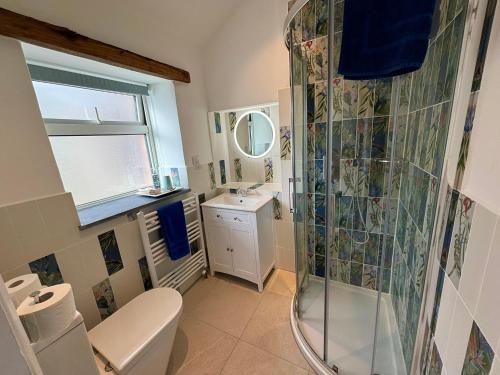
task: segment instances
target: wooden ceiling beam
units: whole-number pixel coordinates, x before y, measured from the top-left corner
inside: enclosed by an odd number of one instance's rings
[[[1,8],[0,9],[0,34],[9,37],[28,43],[55,50],[124,68],[151,75],[180,82],[190,83],[190,72],[140,55],[82,35],[63,27],[51,24]]]

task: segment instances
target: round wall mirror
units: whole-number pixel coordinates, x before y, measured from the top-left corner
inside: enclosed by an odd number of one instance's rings
[[[257,111],[249,111],[240,116],[236,124],[234,131],[234,141],[240,152],[249,157],[254,158],[262,157],[270,151],[274,144],[276,136],[274,126],[270,118],[264,113]]]

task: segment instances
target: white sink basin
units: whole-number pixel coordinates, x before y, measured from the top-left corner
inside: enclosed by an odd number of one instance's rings
[[[231,194],[225,193],[214,198],[202,204],[203,206],[236,210],[245,211],[256,212],[259,208],[263,206],[270,201],[272,197],[268,195],[254,195],[243,197],[238,196]]]

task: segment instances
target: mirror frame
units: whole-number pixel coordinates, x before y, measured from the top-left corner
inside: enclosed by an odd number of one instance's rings
[[[233,138],[237,148],[239,151],[241,153],[247,157],[256,159],[261,158],[268,154],[274,146],[276,139],[276,133],[275,126],[273,122],[269,116],[265,113],[257,110],[249,110],[241,115],[238,119],[235,126],[233,133]],[[261,114],[268,122],[272,130],[272,139],[269,148],[263,153],[259,155],[251,155],[242,150],[238,142],[237,137],[237,130],[240,123],[242,119],[248,115],[254,113]]]

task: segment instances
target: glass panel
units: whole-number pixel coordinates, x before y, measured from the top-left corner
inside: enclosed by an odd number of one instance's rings
[[[79,205],[129,192],[145,186],[152,185],[151,168],[145,136],[141,135],[127,135],[111,136],[73,136],[49,137],[57,164],[66,190],[72,193],[76,205]]]
[[[321,201],[316,194],[314,167],[316,160],[314,149],[315,145],[314,96],[315,85],[307,82],[314,82],[314,72],[311,68],[306,49],[306,43],[302,43],[303,37],[301,20],[311,16],[314,23],[314,10],[307,6],[297,15],[291,26],[292,41],[292,84],[294,124],[293,145],[295,182],[294,186],[295,198],[295,212],[294,216],[297,258],[297,276],[298,280],[297,297],[299,321],[299,327],[303,335],[311,347],[319,357],[323,358],[324,330],[324,284],[325,265],[324,250],[325,233],[324,222],[324,194],[322,206]]]
[[[33,84],[43,118],[52,119],[97,121],[96,107],[101,121],[138,122],[139,118],[137,113],[136,102],[136,97],[133,95],[88,89],[43,82],[34,81]]]

